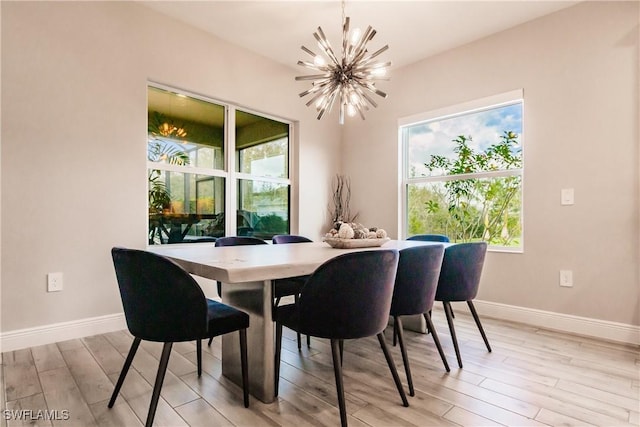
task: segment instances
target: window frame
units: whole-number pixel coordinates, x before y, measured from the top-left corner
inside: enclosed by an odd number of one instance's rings
[[[293,213],[297,211],[298,201],[294,189],[296,182],[293,177],[294,166],[293,162],[295,150],[295,127],[293,122],[286,119],[220,100],[175,87],[147,80],[146,88],[150,87],[175,93],[224,107],[224,156],[222,169],[206,168],[188,165],[187,166],[153,162],[146,160],[147,174],[150,169],[160,170],[166,173],[171,172],[221,178],[225,179],[224,212],[236,212],[238,208],[238,180],[255,180],[273,182],[288,186],[289,204],[288,216],[290,233],[294,233],[298,229],[297,216]],[[256,115],[264,118],[277,121],[288,125],[288,133],[287,178],[268,177],[238,172],[236,168],[236,110]],[[237,215],[225,215],[225,236],[235,236],[237,231]],[[148,215],[149,207],[147,198],[146,216]],[[147,182],[147,194],[149,190]]]
[[[520,245],[516,247],[489,245],[488,250],[496,252],[517,253],[523,253],[525,238],[524,209],[524,171],[525,167],[524,148],[525,131],[524,116],[524,89],[519,89],[462,103],[398,119],[399,179],[399,187],[398,234],[403,239],[408,238],[408,189],[411,184],[454,181],[469,179],[477,179],[516,176],[521,176],[520,191],[521,195],[520,218],[521,234]],[[458,117],[502,107],[516,104],[520,104],[522,109],[522,131],[519,142],[522,154],[522,168],[451,175],[410,177],[409,158],[409,144],[403,134],[404,129],[419,124]]]

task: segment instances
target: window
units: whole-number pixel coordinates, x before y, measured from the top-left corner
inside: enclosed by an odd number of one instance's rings
[[[225,235],[249,235],[270,239],[274,234],[289,233],[290,187],[289,168],[290,124],[237,109],[232,105],[226,105],[158,86],[148,86],[148,135],[147,146],[148,168],[149,244],[156,244],[210,241]],[[237,212],[228,216],[226,212]]]
[[[522,90],[508,93],[443,110],[401,120],[399,133],[403,154],[403,197],[402,222],[405,236],[420,234],[446,234],[452,241],[461,242],[485,240],[493,249],[522,250],[522,185],[523,169],[522,146],[523,130],[522,119],[523,107]]]

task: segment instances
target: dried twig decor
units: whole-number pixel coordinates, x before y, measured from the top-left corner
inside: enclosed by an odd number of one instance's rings
[[[352,216],[350,210],[350,199],[351,195],[350,180],[346,175],[337,174],[335,178],[332,182],[332,197],[333,209],[330,208],[331,218],[333,224],[340,222],[348,222],[346,223],[354,222],[358,216],[358,212]]]

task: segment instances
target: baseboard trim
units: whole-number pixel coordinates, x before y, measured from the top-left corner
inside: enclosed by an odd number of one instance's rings
[[[640,327],[632,325],[534,309],[479,300],[473,301],[481,317],[485,316],[510,321],[517,322],[548,329],[633,345],[640,345]],[[126,329],[126,321],[123,313],[108,315],[6,332],[0,335],[0,352],[10,351],[67,340]],[[466,310],[466,306],[461,306],[455,310]],[[435,305],[434,309],[440,309],[440,305]]]
[[[41,345],[47,344],[99,334],[126,329],[126,321],[123,313],[107,315],[53,324],[31,328],[10,331],[0,334],[0,351],[5,352]]]
[[[522,323],[543,328],[622,343],[636,345],[640,345],[640,327],[632,325],[547,311],[523,307],[507,305],[498,303],[479,300],[474,300],[474,304],[481,318],[485,316]]]

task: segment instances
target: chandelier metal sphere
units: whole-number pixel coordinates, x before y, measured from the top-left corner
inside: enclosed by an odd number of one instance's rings
[[[364,111],[369,110],[369,106],[378,107],[371,94],[386,98],[387,94],[375,87],[375,81],[380,80],[388,80],[386,76],[387,67],[391,66],[391,62],[378,62],[373,60],[388,49],[388,44],[371,54],[367,51],[367,43],[372,40],[377,32],[370,25],[362,35],[357,28],[350,32],[349,26],[351,18],[345,17],[343,1],[342,6],[343,29],[342,34],[342,53],[340,59],[335,54],[321,27],[313,34],[323,55],[318,55],[304,46],[300,48],[313,58],[312,62],[299,60],[297,64],[322,73],[296,77],[297,81],[312,80],[312,88],[298,94],[300,97],[311,96],[306,106],[314,105],[319,114],[316,119],[320,120],[326,112],[330,112],[335,102],[339,102],[339,124],[344,124],[345,113],[349,116],[359,115],[364,120]]]

